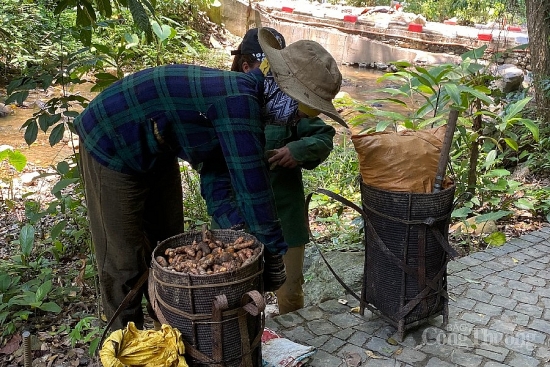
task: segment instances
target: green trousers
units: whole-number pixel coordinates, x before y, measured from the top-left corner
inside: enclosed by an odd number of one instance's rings
[[[86,202],[94,250],[97,262],[103,311],[108,319],[112,317],[118,307],[151,262],[152,251],[159,241],[183,232],[184,225],[181,177],[176,157],[168,157],[158,160],[153,169],[144,174],[129,175],[111,170],[99,164],[81,147],[81,171],[85,185]],[[139,329],[143,327],[144,317],[141,304],[143,295],[148,296],[145,285],[138,293],[131,304],[117,317],[112,326],[114,330],[124,328],[128,322],[133,321]]]

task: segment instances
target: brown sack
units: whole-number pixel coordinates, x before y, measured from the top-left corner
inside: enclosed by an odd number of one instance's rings
[[[442,143],[445,135],[446,125],[431,129],[415,131],[409,130],[397,132],[381,132],[359,135],[355,135],[351,137],[359,158],[360,173],[365,184],[388,191],[403,192],[428,193],[432,192],[441,151]]]

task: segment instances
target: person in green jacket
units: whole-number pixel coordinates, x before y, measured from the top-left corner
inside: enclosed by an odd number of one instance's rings
[[[296,100],[281,92],[272,75],[268,71],[264,85],[265,107],[268,111],[263,114],[272,120],[265,126],[266,152],[270,166],[270,180],[274,195],[277,212],[282,225],[283,235],[289,247],[288,251],[283,257],[287,273],[286,282],[276,291],[279,313],[284,314],[304,307],[303,269],[305,246],[309,241],[308,222],[305,204],[305,194],[302,179],[302,169],[314,169],[328,157],[333,148],[333,140],[335,129],[316,116],[318,112],[299,104]],[[258,39],[258,28],[253,28],[247,32],[237,50],[233,51],[234,58],[231,71],[246,72],[259,68],[264,70],[269,67]],[[284,37],[273,28],[266,28],[274,35],[281,47],[285,47]]]

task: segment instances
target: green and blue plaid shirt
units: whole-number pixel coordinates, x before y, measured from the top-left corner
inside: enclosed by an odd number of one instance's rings
[[[209,213],[224,228],[244,223],[255,236],[273,253],[285,253],[288,245],[284,242],[271,191],[266,163],[263,156],[265,139],[261,117],[264,78],[259,70],[248,74],[224,71],[189,65],[166,65],[137,72],[115,83],[99,94],[75,120],[74,124],[83,145],[98,162],[115,171],[130,174],[146,173],[160,156],[175,155],[196,167],[200,166],[202,194],[206,201]]]

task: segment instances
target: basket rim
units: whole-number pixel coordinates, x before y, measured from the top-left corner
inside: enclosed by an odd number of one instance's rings
[[[395,194],[410,195],[420,196],[433,195],[441,195],[442,193],[446,193],[450,190],[455,190],[456,188],[456,184],[454,183],[450,186],[440,191],[435,193],[431,192],[430,193],[422,192],[416,192],[398,191],[394,191],[382,189],[374,186],[369,185],[365,183],[361,180],[360,185],[360,187],[364,187],[371,190],[376,191],[387,193]]]
[[[256,265],[256,261],[261,261],[264,253],[265,245],[261,242],[253,235],[249,233],[227,229],[214,229],[210,230],[213,234],[221,231],[241,236],[242,235],[247,236],[255,240],[256,244],[260,247],[260,252],[257,254],[255,259],[248,264],[237,269],[229,271],[213,274],[193,274],[169,270],[161,266],[156,260],[156,253],[159,248],[167,243],[168,241],[187,236],[191,237],[199,235],[202,236],[202,231],[191,231],[183,232],[165,239],[165,240],[159,242],[152,252],[151,257],[152,270],[156,271],[158,270],[171,275],[179,275],[187,277],[191,279],[206,279],[215,276],[225,275],[226,276],[231,276],[243,271],[248,270],[249,267]],[[260,271],[263,272],[263,267]]]

